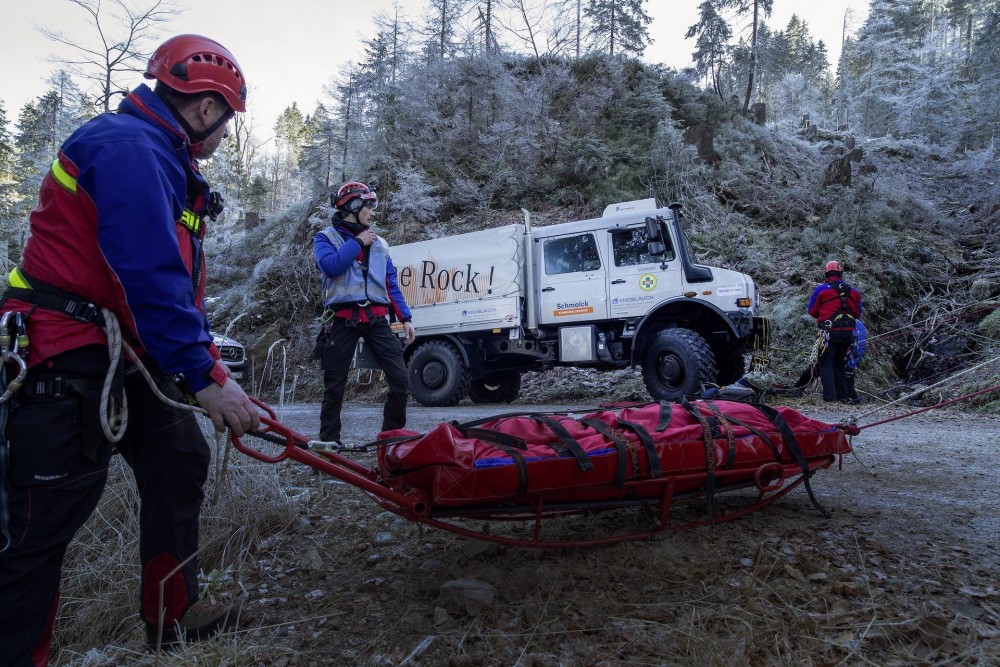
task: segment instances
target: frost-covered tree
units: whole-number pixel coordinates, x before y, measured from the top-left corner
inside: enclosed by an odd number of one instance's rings
[[[363,92],[363,82],[358,67],[350,61],[341,70],[337,78],[324,88],[331,101],[327,107],[331,111],[333,124],[341,131],[337,142],[341,151],[338,161],[340,170],[337,180],[342,182],[354,177],[361,168],[361,162],[364,157],[362,129],[365,118],[365,102]]]
[[[972,123],[976,129],[977,140],[978,145],[995,145],[1000,133],[1000,103],[998,95],[1000,88],[1000,6],[995,6],[985,17],[983,27],[979,32],[973,48],[973,55],[970,61],[970,68],[978,83],[975,96],[975,108],[977,112],[972,119]]]
[[[14,177],[16,167],[13,135],[9,129],[9,122],[3,102],[0,100],[0,238],[8,238],[5,231],[13,216],[13,209],[16,199],[16,183]]]
[[[912,104],[916,81],[927,74],[926,66],[922,61],[923,38],[925,30],[920,14],[921,0],[873,0],[868,19],[859,31],[852,64],[852,72],[860,116],[859,125],[864,134],[878,136],[889,132],[906,133],[913,129]]]
[[[724,94],[721,83],[721,71],[726,64],[730,50],[729,42],[732,37],[732,31],[728,23],[721,15],[716,3],[712,0],[704,0],[699,6],[699,21],[687,29],[686,38],[695,38],[695,50],[692,56],[695,63],[695,71],[707,80],[721,99]]]
[[[528,52],[538,59],[548,56],[578,56],[578,39],[581,34],[580,23],[582,16],[582,0],[559,0],[555,1],[537,0],[504,0],[502,7],[507,10],[499,19],[499,23],[506,35],[511,41],[511,48],[517,52]]]
[[[344,180],[337,168],[338,156],[342,155],[339,145],[341,133],[336,123],[334,114],[323,104],[319,103],[308,120],[309,130],[309,140],[303,147],[299,167],[308,180],[313,195],[331,190],[337,178]]]
[[[424,51],[429,59],[442,59],[454,55],[456,50],[456,35],[459,30],[459,22],[465,16],[468,6],[468,0],[429,0],[424,23],[423,34],[425,38]]]
[[[630,54],[639,57],[653,40],[650,36],[648,27],[652,19],[643,9],[646,0],[589,0],[582,11],[590,22],[590,34],[600,49],[606,49],[610,56],[614,56],[617,50],[620,55]]]
[[[66,138],[89,118],[93,111],[83,94],[66,71],[58,71],[48,80],[49,88],[36,101],[26,103],[22,108],[18,119],[15,144],[17,153],[16,187],[20,203],[16,211],[19,215],[25,213],[24,207],[33,207],[41,181],[55,158],[59,147]]]

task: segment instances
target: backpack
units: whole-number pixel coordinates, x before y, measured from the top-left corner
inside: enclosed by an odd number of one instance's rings
[[[831,342],[850,345],[853,341],[854,333],[857,318],[849,305],[849,299],[852,289],[850,285],[841,281],[832,286],[837,290],[840,301],[840,305],[838,309],[830,319],[828,327],[823,327],[828,329]]]

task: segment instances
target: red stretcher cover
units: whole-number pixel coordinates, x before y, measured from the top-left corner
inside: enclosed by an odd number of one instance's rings
[[[635,484],[637,480],[672,479],[674,494],[751,482],[762,465],[776,471],[776,464],[801,470],[829,466],[836,456],[851,451],[847,436],[837,426],[812,419],[792,409],[718,400],[652,404],[590,413],[580,417],[529,414],[503,416],[468,424],[442,423],[424,435],[396,430],[382,435],[411,437],[379,450],[379,466],[382,479],[392,488],[405,492],[417,489],[427,494],[433,505],[460,506],[522,501],[543,495],[547,502],[589,501],[662,494],[663,484]]]

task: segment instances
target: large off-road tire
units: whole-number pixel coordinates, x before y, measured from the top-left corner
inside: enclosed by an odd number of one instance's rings
[[[644,381],[648,391],[654,399],[671,401],[686,396],[690,397],[701,395],[703,383],[714,383],[716,379],[715,359],[710,347],[703,337],[691,330],[682,328],[675,328],[662,331],[655,335],[646,347],[643,355],[642,368]]]
[[[460,354],[453,345],[443,341],[430,341],[420,346],[409,359],[408,370],[410,391],[415,400],[425,406],[434,407],[452,406],[457,404],[469,393],[470,375],[464,365]]]
[[[521,374],[516,371],[500,371],[473,377],[469,389],[468,395],[474,403],[510,403],[518,397],[521,384]]]

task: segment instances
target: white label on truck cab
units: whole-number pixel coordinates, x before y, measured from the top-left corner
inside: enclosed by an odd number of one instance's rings
[[[720,296],[730,295],[735,294],[743,294],[744,290],[743,286],[726,285],[728,286],[723,286],[716,289],[716,294]]]

